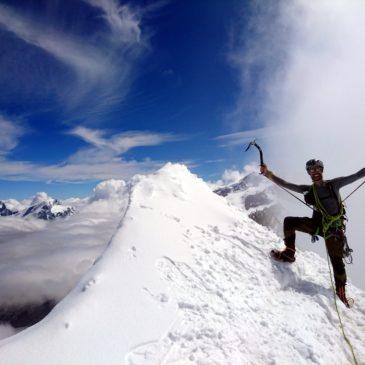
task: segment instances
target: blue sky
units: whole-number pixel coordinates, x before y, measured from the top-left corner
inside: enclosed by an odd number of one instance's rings
[[[260,96],[252,92],[252,78],[246,89],[234,60],[238,45],[245,44],[245,38],[250,36],[247,25],[251,15],[251,4],[237,0],[223,1],[144,1],[122,2],[117,0],[21,1],[0,1],[0,86],[2,91],[0,95],[0,198],[26,198],[41,190],[60,198],[88,195],[97,181],[109,178],[128,178],[136,173],[152,171],[168,161],[187,163],[194,172],[208,180],[217,180],[226,168],[241,168],[253,156],[245,156],[240,146],[222,147],[223,141],[218,136],[261,127],[255,108]],[[245,102],[237,113],[237,103],[244,98]]]

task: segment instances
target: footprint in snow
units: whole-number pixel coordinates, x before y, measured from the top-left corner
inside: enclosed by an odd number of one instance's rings
[[[166,217],[175,221],[178,223],[180,223],[181,219],[175,216],[169,215],[165,215]]]
[[[125,365],[152,365],[159,364],[163,361],[166,354],[167,350],[163,345],[157,341],[151,341],[146,343],[138,345],[129,352],[125,357]]]
[[[148,206],[142,205],[141,203],[140,208],[144,209],[148,209],[153,210],[153,208]]]
[[[137,248],[134,246],[130,247],[128,250],[130,259],[131,258],[136,258],[137,256]]]
[[[94,285],[96,284],[96,279],[92,278],[93,279],[88,280],[86,284],[83,286],[82,291],[82,292],[86,292],[89,289]]]
[[[168,302],[169,300],[169,296],[165,293],[153,294],[148,288],[144,287],[143,290],[150,295],[151,298],[156,301],[163,304]]]

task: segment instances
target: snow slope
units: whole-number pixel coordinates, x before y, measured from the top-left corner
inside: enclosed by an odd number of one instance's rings
[[[225,199],[213,193],[205,183],[190,173],[184,166],[169,164],[153,175],[134,177],[129,186],[129,202],[125,209],[119,227],[105,251],[72,292],[40,323],[14,336],[0,342],[1,365],[37,365],[124,364],[128,365],[167,364],[351,364],[351,357],[338,329],[326,262],[312,252],[298,252],[298,261],[292,265],[274,263],[268,257],[268,251],[274,246],[280,247],[279,238],[247,217],[245,213],[227,204]],[[340,310],[360,363],[365,361],[365,294],[349,284],[349,291],[357,299],[353,310],[347,310],[340,304]]]

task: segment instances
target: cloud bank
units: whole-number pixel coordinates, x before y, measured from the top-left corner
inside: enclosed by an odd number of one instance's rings
[[[126,184],[120,180],[109,180],[101,183],[95,187],[94,194],[88,199],[73,199],[64,203],[71,204],[76,207],[77,213],[70,219],[61,219],[51,222],[43,221],[33,218],[26,219],[19,217],[3,217],[0,221],[0,254],[1,258],[0,273],[0,304],[1,308],[14,305],[37,304],[50,299],[60,300],[72,289],[80,278],[91,266],[105,248],[118,225],[123,212],[128,202],[128,194]],[[0,338],[6,329],[0,327]]]
[[[252,27],[257,28],[254,44],[243,44],[236,49],[235,56],[240,68],[241,80],[246,80],[253,71],[252,63],[263,65],[263,73],[256,86],[260,90],[263,103],[260,107],[260,122],[263,129],[259,131],[260,136],[268,138],[266,149],[271,160],[277,166],[293,173],[297,170],[303,172],[302,167],[306,160],[314,156],[323,159],[333,174],[344,173],[343,166],[348,172],[363,166],[358,152],[361,148],[365,126],[365,104],[363,100],[365,85],[365,74],[363,70],[365,59],[365,50],[363,46],[365,39],[365,3],[356,1],[325,1],[319,2],[297,0],[293,2],[282,1],[277,9],[261,10],[251,21]],[[242,87],[248,87],[243,81]],[[277,136],[286,136],[283,140]],[[298,161],[302,164],[298,170]],[[269,24],[266,29],[262,24]]]

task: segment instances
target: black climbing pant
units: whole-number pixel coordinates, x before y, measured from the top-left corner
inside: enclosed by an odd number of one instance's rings
[[[344,238],[344,234],[342,232],[329,236],[325,241],[327,249],[333,269],[336,285],[345,285],[347,280],[346,275],[345,265],[343,261]],[[311,235],[315,234],[318,226],[318,222],[312,218],[306,217],[286,217],[284,220],[284,239],[285,245],[289,248],[295,249],[295,241],[296,237],[295,232],[298,231],[311,234]]]

